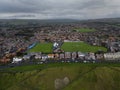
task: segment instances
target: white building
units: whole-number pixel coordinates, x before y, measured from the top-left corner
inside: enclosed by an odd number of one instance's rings
[[[37,55],[36,54],[35,59],[41,59],[41,55]]]
[[[31,57],[31,55],[24,55],[23,58],[25,60],[29,60]]]
[[[40,61],[46,61],[47,58],[48,60],[48,56],[42,56],[41,58],[43,59]]]
[[[85,54],[81,52],[78,52],[78,58],[83,59],[85,58]]]
[[[118,53],[105,53],[104,55],[104,59],[107,60],[115,60],[120,59],[120,52],[116,52]]]
[[[21,59],[23,58],[18,57],[20,58],[17,57],[14,57],[12,63],[17,63],[23,60]]]
[[[56,41],[53,45],[54,48],[57,48],[59,45]]]
[[[95,55],[94,53],[89,53],[89,55],[90,59],[95,60],[96,60]]]

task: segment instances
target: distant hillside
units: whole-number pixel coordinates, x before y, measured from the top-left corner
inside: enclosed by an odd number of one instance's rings
[[[26,23],[32,24],[30,23],[35,24],[37,23],[38,24],[52,24],[56,23],[54,24],[59,23],[66,23],[64,24],[68,23],[72,23],[77,22],[80,20],[70,19],[0,19],[0,22],[9,23],[16,24],[14,25],[18,24],[16,25],[23,24],[28,24]]]
[[[83,22],[120,22],[120,18],[103,18],[99,19],[95,19],[83,20]]]
[[[55,80],[58,79],[63,79],[64,77],[68,77],[70,81],[71,82],[67,85],[59,89],[60,90],[120,90],[120,65],[118,64],[81,64],[78,63],[74,64],[59,64],[41,65],[25,66],[13,68],[6,72],[5,71],[0,73],[0,90],[55,90]]]
[[[0,19],[0,22],[3,22],[17,25],[22,24],[28,24],[26,23],[32,24],[30,23],[35,24],[37,23],[38,24],[54,24],[59,23],[57,24],[62,23],[66,24],[69,23],[76,23],[80,22],[78,23],[85,22],[120,22],[120,18],[102,18],[100,19],[89,19],[85,20],[79,19]]]

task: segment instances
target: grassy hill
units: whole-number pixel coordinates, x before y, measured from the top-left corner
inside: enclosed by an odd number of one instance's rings
[[[92,46],[83,42],[66,42],[62,45],[62,49],[67,52],[81,51],[82,52],[95,52],[99,50],[102,50],[106,52],[108,50],[106,48],[97,46]]]
[[[38,43],[37,45],[28,51],[29,52],[39,52],[48,53],[52,53],[52,43]]]
[[[55,90],[54,83],[55,79],[59,78],[63,78],[67,76],[70,79],[70,83],[66,86],[61,89],[64,90],[120,90],[120,65],[118,64],[85,64],[75,63],[67,64],[69,63],[64,64],[62,63],[60,64],[46,64],[42,65],[24,66],[14,68],[6,69],[5,68],[4,72],[0,72],[0,90]]]

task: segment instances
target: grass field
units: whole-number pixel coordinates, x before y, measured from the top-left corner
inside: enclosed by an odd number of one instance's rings
[[[37,45],[28,51],[29,52],[37,52],[48,53],[52,53],[52,43],[38,43]]]
[[[97,31],[94,29],[84,28],[80,28],[78,29],[74,29],[73,31],[84,33],[93,32]]]
[[[62,49],[67,52],[81,51],[82,52],[97,52],[95,51],[101,50],[106,52],[108,50],[106,48],[97,46],[92,46],[83,42],[66,42],[62,45]]]
[[[70,84],[63,88],[62,90],[120,90],[120,64],[88,64],[74,63],[68,64],[70,63],[61,63],[59,64],[46,64],[42,65],[24,66],[19,67],[3,70],[7,72],[3,72],[0,72],[0,90],[55,90],[54,85],[54,80],[58,78],[63,78],[67,76],[70,80]],[[10,71],[8,72],[6,71]],[[16,71],[18,72],[15,72]]]

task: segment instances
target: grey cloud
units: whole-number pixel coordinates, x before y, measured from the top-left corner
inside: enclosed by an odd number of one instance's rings
[[[15,16],[10,16],[14,18],[14,17],[18,18],[16,17],[37,17],[34,15],[13,15]]]
[[[19,18],[30,18],[28,17],[33,18],[43,19],[48,18],[73,18],[84,19],[93,18],[110,17],[115,17],[120,16],[120,1],[118,0],[112,0],[114,1],[108,0],[3,0],[5,1],[0,1],[0,14],[3,14],[5,15],[6,17]],[[2,17],[0,15],[0,18],[3,18],[5,17],[2,15]]]

